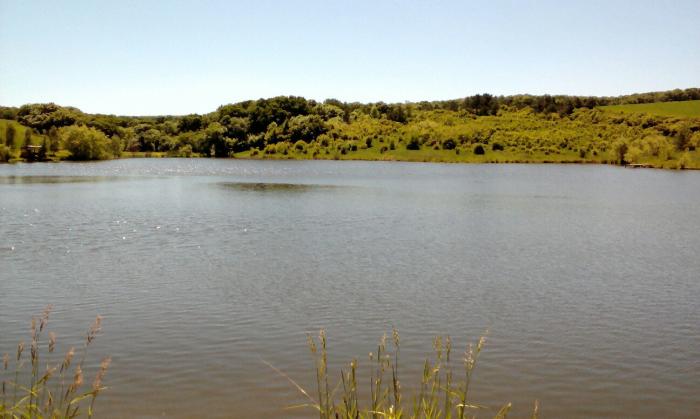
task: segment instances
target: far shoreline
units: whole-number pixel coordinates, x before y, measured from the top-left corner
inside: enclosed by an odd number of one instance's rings
[[[467,165],[564,165],[607,166],[632,169],[646,169],[676,171],[682,170],[699,171],[700,167],[662,167],[651,164],[621,164],[601,161],[571,160],[564,159],[560,160],[534,160],[500,161],[491,159],[473,160],[405,159],[387,158],[383,159],[363,158],[317,158],[273,157],[267,156],[263,157],[243,156],[221,157],[191,156],[191,157],[167,155],[166,153],[128,152],[123,157],[101,160],[60,160],[32,161],[16,160],[8,162],[0,162],[0,165],[10,165],[21,164],[34,165],[64,163],[78,164],[103,162],[119,160],[141,160],[150,159],[154,160],[175,159],[188,160],[192,159],[205,160],[219,160],[223,161],[232,160],[255,161],[326,161],[351,162],[413,163],[443,164],[456,165],[462,164]]]

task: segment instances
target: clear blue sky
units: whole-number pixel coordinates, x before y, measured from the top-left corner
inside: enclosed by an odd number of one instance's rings
[[[396,102],[455,98],[483,92],[506,95],[519,93],[552,94],[611,95],[700,86],[700,0],[654,1],[631,0],[545,1],[415,1],[411,0],[337,1],[203,1],[52,1],[0,0],[0,104],[16,106],[26,103],[51,101],[93,112],[137,115],[199,113],[213,111],[219,104],[278,95],[299,95],[320,100],[331,97],[349,101],[379,101]]]

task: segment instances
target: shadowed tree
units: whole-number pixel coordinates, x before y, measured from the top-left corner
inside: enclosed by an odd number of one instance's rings
[[[31,145],[32,137],[32,129],[30,128],[26,128],[24,134],[24,138],[23,147],[25,147],[25,148],[30,145]]]
[[[6,127],[5,138],[5,145],[10,148],[13,148],[16,134],[16,130],[15,128],[12,124],[8,123]]]

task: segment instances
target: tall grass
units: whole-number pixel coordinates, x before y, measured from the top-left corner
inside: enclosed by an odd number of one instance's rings
[[[496,409],[477,403],[471,396],[472,376],[487,338],[482,336],[476,343],[468,345],[459,360],[462,368],[454,370],[452,341],[450,337],[436,337],[433,342],[434,355],[424,361],[422,375],[415,394],[406,402],[399,375],[400,336],[396,329],[392,331],[390,351],[387,347],[387,336],[382,336],[375,353],[369,353],[370,381],[367,396],[362,398],[358,389],[358,362],[355,358],[345,368],[341,369],[339,382],[332,387],[329,381],[327,341],[325,331],[321,330],[318,337],[308,336],[308,345],[314,361],[316,384],[315,397],[284,373],[268,363],[271,368],[291,382],[308,401],[289,408],[311,408],[318,412],[320,419],[342,418],[347,419],[419,419],[462,419],[488,415],[499,419],[506,418],[512,408],[509,402]],[[538,418],[539,406],[536,400],[531,418]]]
[[[101,329],[101,317],[98,316],[88,330],[76,360],[76,349],[72,347],[60,358],[54,354],[56,343],[56,334],[47,330],[51,306],[47,306],[43,313],[31,319],[29,353],[27,353],[24,341],[20,341],[14,354],[4,354],[1,373],[2,385],[0,397],[0,419],[30,418],[50,418],[54,419],[73,418],[84,415],[90,418],[94,415],[96,397],[104,390],[103,381],[111,360],[109,357],[103,359],[90,387],[84,386],[84,378],[83,367],[88,355],[89,348]]]

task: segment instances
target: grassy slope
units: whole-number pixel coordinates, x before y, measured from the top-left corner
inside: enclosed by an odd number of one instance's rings
[[[654,115],[682,117],[700,117],[700,100],[692,101],[670,102],[663,102],[642,104],[620,105],[602,106],[602,110],[626,113],[646,113]]]
[[[605,122],[606,118],[600,123],[593,119],[599,111],[583,110],[580,118],[571,119],[540,115],[525,111],[504,113],[500,115],[475,118],[465,118],[453,113],[442,111],[422,112],[408,125],[366,118],[362,121],[337,127],[337,132],[360,140],[348,141],[358,146],[356,151],[347,150],[343,154],[338,147],[339,143],[320,148],[313,143],[306,146],[306,153],[289,146],[285,153],[278,150],[273,154],[251,151],[235,154],[240,158],[269,159],[313,159],[364,160],[381,160],[470,163],[595,163],[610,164],[617,161],[612,145],[618,138],[639,139],[658,132],[651,128],[645,130],[638,126],[630,127],[626,124]],[[484,144],[485,155],[474,155],[474,145],[464,144],[458,146],[459,153],[455,150],[444,150],[429,143],[422,145],[420,150],[406,150],[407,139],[416,133],[434,138],[458,138],[464,134],[471,138],[480,133],[492,133],[488,142]],[[645,155],[638,162],[661,168],[675,168],[682,153],[672,149],[668,160]],[[700,168],[700,152],[694,150],[688,154],[687,168]],[[493,151],[492,146],[495,142],[505,146],[503,151]],[[362,138],[373,138],[371,146],[364,148]],[[391,141],[395,141],[395,150],[379,151],[389,145]]]
[[[0,143],[4,144],[6,135],[6,127],[10,124],[14,126],[16,131],[15,138],[15,147],[19,147],[23,144],[24,140],[25,131],[27,128],[15,121],[9,120],[0,119]],[[43,141],[44,137],[41,135],[36,134],[32,134],[32,144],[37,145],[41,145]]]

